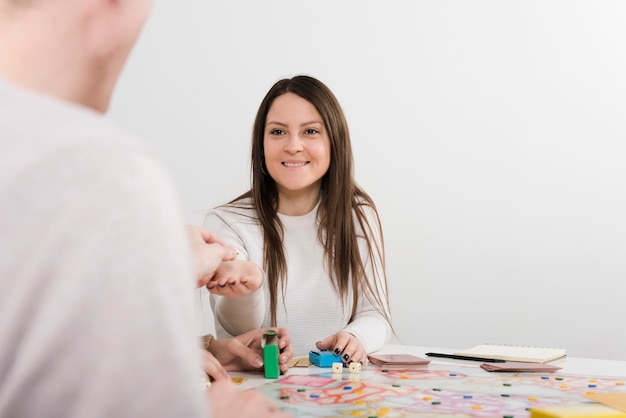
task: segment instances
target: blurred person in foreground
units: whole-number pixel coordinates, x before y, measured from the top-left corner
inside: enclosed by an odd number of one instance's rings
[[[0,0],[0,304],[3,318],[0,323],[0,416],[13,417],[273,417],[285,417],[269,399],[254,391],[241,392],[227,379],[218,379],[207,392],[197,377],[203,362],[194,323],[193,289],[196,279],[192,253],[170,177],[149,147],[109,125],[103,115],[108,107],[116,81],[151,9],[152,0]],[[213,245],[220,258],[228,261],[227,246]]]

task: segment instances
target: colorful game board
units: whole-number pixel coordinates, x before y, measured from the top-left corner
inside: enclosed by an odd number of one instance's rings
[[[530,373],[486,373],[481,369],[473,367],[457,367],[436,365],[421,369],[383,370],[369,366],[359,374],[350,374],[345,371],[337,376],[327,372],[305,375],[290,374],[256,389],[276,400],[281,409],[299,417],[342,417],[351,416],[374,417],[508,417],[521,418],[530,416],[529,408],[583,404],[591,401],[583,396],[588,393],[626,392],[625,378],[589,377],[550,373],[546,374]]]

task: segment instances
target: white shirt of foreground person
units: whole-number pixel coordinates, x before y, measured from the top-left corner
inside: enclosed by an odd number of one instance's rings
[[[193,297],[198,271],[193,271],[190,246],[170,179],[157,159],[145,147],[107,124],[101,115],[107,111],[115,83],[150,11],[153,0],[0,0],[0,418],[94,417],[207,417],[211,408],[216,418],[235,416],[285,417],[270,399],[257,392],[242,392],[228,379],[219,379],[210,388],[211,404],[202,384],[202,356],[196,332]]]
[[[194,276],[177,200],[163,167],[139,144],[112,128],[95,112],[11,87],[0,78],[0,307],[0,417],[207,417],[206,395],[201,386],[200,352],[194,324],[193,300]]]

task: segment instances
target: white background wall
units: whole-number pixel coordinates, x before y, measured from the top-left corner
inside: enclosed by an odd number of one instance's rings
[[[206,210],[248,190],[250,134],[255,112],[267,89],[280,78],[305,73],[318,77],[335,92],[346,112],[353,140],[357,180],[376,200],[385,227],[392,311],[399,339],[406,344],[464,348],[486,342],[568,347],[570,355],[626,360],[625,278],[626,271],[626,1],[549,1],[289,0],[159,1],[122,77],[109,116],[114,122],[153,142],[171,169],[180,191],[187,222],[199,225]]]

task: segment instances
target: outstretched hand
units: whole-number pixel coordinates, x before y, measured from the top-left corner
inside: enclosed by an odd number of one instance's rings
[[[206,284],[206,287],[210,293],[233,298],[246,295],[256,290],[262,285],[264,278],[263,271],[253,262],[242,260],[232,260],[234,261],[222,262],[217,268],[214,274]]]
[[[345,331],[340,331],[315,344],[319,350],[328,350],[332,351],[337,355],[341,355],[342,361],[345,363],[349,363],[353,361],[359,362],[363,365],[367,365],[367,353],[362,344],[357,337],[350,333]]]

